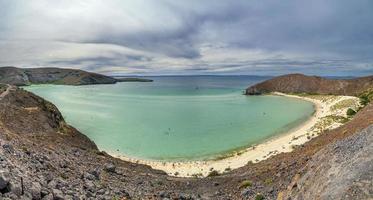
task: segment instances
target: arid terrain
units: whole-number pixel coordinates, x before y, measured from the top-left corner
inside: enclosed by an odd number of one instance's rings
[[[267,81],[257,84],[246,89],[246,94],[250,95],[261,94],[271,92],[296,93],[321,94],[345,95],[356,96],[367,90],[371,88],[373,84],[373,76],[370,76],[352,79],[341,79],[337,80],[333,79],[326,79],[321,77],[313,76],[306,76],[302,74],[291,74],[289,75],[279,76]]]
[[[2,95],[0,99],[0,198],[7,199],[198,199],[361,199],[372,199],[373,156],[373,105],[370,101],[372,96],[369,89],[373,87],[372,77],[335,82],[322,79],[327,84],[313,83],[317,78],[300,75],[283,76],[279,84],[279,77],[248,89],[248,94],[276,91],[288,93],[315,93],[358,96],[364,100],[364,107],[349,121],[337,129],[327,130],[303,145],[294,147],[292,152],[279,154],[257,163],[249,163],[245,166],[222,174],[212,173],[207,178],[186,178],[170,177],[164,172],[152,169],[147,166],[123,161],[112,157],[104,152],[99,151],[94,143],[83,134],[67,124],[58,110],[53,104],[33,94],[11,85],[24,83],[9,81],[3,76],[0,91]],[[318,84],[321,89],[315,89]]]

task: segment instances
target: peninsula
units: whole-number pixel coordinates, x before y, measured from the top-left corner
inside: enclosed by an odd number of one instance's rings
[[[118,82],[149,82],[153,81],[148,79],[134,78],[122,78],[118,79],[100,74],[74,69],[52,68],[27,68],[5,67],[0,67],[0,83],[7,83],[19,86],[23,86],[33,84],[50,84],[73,85],[80,85],[103,84],[114,84]]]

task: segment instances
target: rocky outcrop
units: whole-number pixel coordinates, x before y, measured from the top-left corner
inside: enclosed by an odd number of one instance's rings
[[[246,95],[256,95],[260,94],[273,92],[294,93],[326,94],[343,95],[357,96],[368,89],[373,87],[373,76],[371,76],[353,79],[340,80],[328,79],[316,76],[308,76],[301,74],[290,74],[288,75],[280,76],[263,82],[252,86],[246,89]]]
[[[0,67],[0,83],[6,83],[21,86],[33,84],[53,84],[76,85],[101,84],[113,84],[118,81],[114,78],[99,74],[84,71],[80,70],[71,69],[51,68],[26,68],[24,69],[12,67]]]

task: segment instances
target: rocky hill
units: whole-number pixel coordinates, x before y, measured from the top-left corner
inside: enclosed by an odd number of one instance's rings
[[[373,76],[371,76],[353,79],[339,80],[326,79],[321,77],[313,76],[308,76],[301,74],[290,74],[288,75],[280,76],[263,82],[252,86],[246,89],[246,95],[254,95],[272,92],[295,93],[303,93],[326,94],[345,95],[356,96],[360,94],[368,89],[373,87]]]
[[[373,195],[371,189],[373,177],[371,171],[373,150],[371,146],[373,117],[373,104],[369,104],[355,115],[352,120],[337,129],[327,131],[303,145],[296,147],[291,153],[282,153],[255,164],[249,163],[243,167],[226,173],[204,178],[181,178],[171,177],[162,172],[143,165],[123,161],[112,157],[104,152],[99,151],[94,143],[81,133],[66,123],[57,108],[49,102],[33,94],[14,86],[2,85],[2,93],[0,101],[0,199],[159,199],[328,199],[332,197],[336,199],[372,199]]]
[[[84,71],[80,70],[71,69],[51,68],[24,68],[24,69],[12,67],[0,67],[0,83],[6,83],[21,86],[33,84],[52,84],[75,85],[103,84],[113,84],[119,82],[151,82],[152,80],[147,79],[135,78],[131,78],[117,79],[103,75]]]
[[[373,158],[372,154],[373,148],[373,124],[367,128],[353,135],[328,146],[315,154],[304,169],[304,175],[295,182],[296,186],[291,187],[286,191],[283,194],[284,199],[328,199],[332,200],[339,199],[368,199],[372,197],[373,193]]]

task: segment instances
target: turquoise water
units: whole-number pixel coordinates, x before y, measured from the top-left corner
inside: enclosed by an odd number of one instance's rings
[[[151,83],[120,83],[112,85],[67,86],[55,85],[35,85],[24,88],[56,104],[68,123],[74,126],[94,141],[100,149],[110,152],[114,152],[136,158],[162,160],[193,160],[211,158],[230,151],[258,143],[270,137],[284,132],[298,125],[311,116],[314,110],[311,103],[291,98],[275,96],[242,96],[242,89],[263,79],[256,77],[151,77],[156,81]]]

